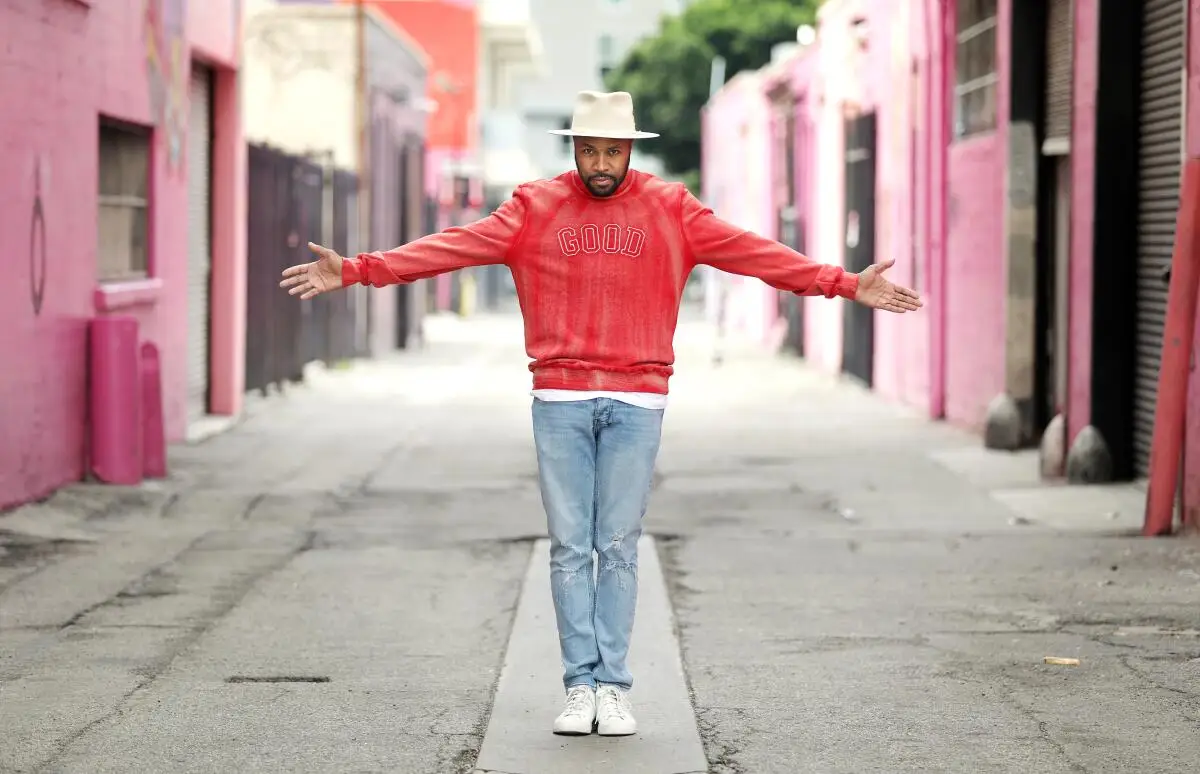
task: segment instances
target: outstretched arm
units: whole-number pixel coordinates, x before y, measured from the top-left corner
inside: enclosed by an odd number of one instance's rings
[[[735,226],[719,218],[686,190],[682,204],[682,228],[696,261],[733,274],[755,277],[777,289],[803,295],[839,296],[872,307],[894,312],[912,311],[923,305],[916,293],[893,284],[881,275],[893,262],[871,267],[860,274],[846,272],[842,267],[817,262],[779,243]]]
[[[523,228],[525,208],[521,199],[515,195],[490,215],[467,225],[452,227],[387,251],[363,253],[354,258],[347,258],[342,267],[342,285],[346,286],[358,283],[380,287],[393,284],[405,284],[462,268],[505,263],[510,249],[515,243]]]
[[[310,243],[310,248],[319,260],[285,269],[280,285],[303,299],[309,299],[321,293],[359,283],[378,287],[408,283],[467,267],[506,263],[509,252],[520,236],[525,220],[525,205],[520,189],[493,214],[469,224],[450,228],[387,251],[364,253],[352,258],[342,258],[333,250]]]

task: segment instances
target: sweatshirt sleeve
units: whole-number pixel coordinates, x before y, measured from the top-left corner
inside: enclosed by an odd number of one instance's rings
[[[523,192],[519,191],[490,215],[467,225],[452,227],[386,251],[360,254],[354,258],[344,258],[342,276],[343,287],[359,283],[379,287],[396,284],[405,284],[463,268],[506,263],[511,249],[517,242],[524,226],[526,207],[523,200]]]
[[[858,276],[838,266],[816,262],[776,241],[765,238],[735,226],[719,218],[685,189],[682,204],[682,229],[697,264],[708,265],[729,273],[757,278],[777,289],[803,295],[822,295],[828,298],[840,296],[854,301],[858,285]]]

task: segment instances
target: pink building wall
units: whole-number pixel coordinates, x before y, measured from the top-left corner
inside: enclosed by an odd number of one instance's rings
[[[846,2],[828,4],[821,10],[819,44],[806,55],[816,57],[813,80],[807,107],[816,149],[812,167],[812,186],[818,193],[811,201],[810,214],[809,255],[817,261],[841,267],[845,263],[844,244],[845,195],[844,174],[844,106],[848,90],[855,80],[846,72],[848,36],[844,34],[845,14],[837,12],[849,7]],[[812,366],[825,373],[835,374],[840,371],[842,360],[844,300],[817,298],[804,299],[804,357]]]
[[[706,137],[712,146],[722,149],[720,154],[709,154],[705,159],[705,190],[711,198],[710,205],[718,216],[745,229],[767,236],[773,235],[775,230],[771,186],[772,130],[769,104],[763,89],[762,77],[754,73],[741,73],[730,80],[711,101],[706,120]],[[725,274],[722,278],[726,292],[725,319],[729,331],[764,342],[769,342],[778,315],[777,304],[778,292],[757,279]]]
[[[891,258],[897,262],[888,274],[894,281],[914,287],[928,296],[929,252],[918,247],[930,240],[922,233],[919,166],[922,157],[919,144],[925,135],[915,134],[924,124],[921,97],[928,89],[919,88],[912,68],[921,55],[921,16],[916,3],[874,2],[868,9],[872,49],[869,56],[871,79],[867,96],[878,117],[877,160],[877,262]],[[875,315],[874,374],[875,389],[889,399],[917,407],[927,407],[930,381],[930,338],[934,331],[929,311],[913,315]]]
[[[213,208],[213,336],[212,411],[234,414],[240,407],[244,336],[244,148],[237,111],[236,66],[241,13],[239,0],[208,0],[184,5],[183,0],[121,0],[88,4],[77,0],[38,4],[36,9],[9,2],[0,12],[8,48],[0,73],[0,92],[23,109],[0,115],[0,254],[12,257],[13,281],[0,284],[0,362],[7,363],[0,384],[0,508],[37,498],[86,474],[87,321],[97,314],[126,313],[138,319],[143,340],[154,341],[161,350],[166,421],[169,441],[185,436],[187,208],[186,110],[190,43],[210,65],[217,65]],[[150,279],[121,286],[100,286],[97,280],[97,236],[98,124],[100,116],[153,127],[149,252]],[[182,30],[163,29],[161,2],[185,22]],[[30,238],[36,205],[44,216],[44,245]],[[163,82],[162,100],[152,98],[151,79]]]
[[[930,151],[927,109],[932,91],[928,83],[914,81],[912,65],[930,57],[921,41],[925,28],[920,4],[872,0],[841,0],[822,7],[819,43],[804,53],[796,67],[797,90],[807,94],[800,118],[813,124],[810,181],[813,192],[806,208],[810,255],[821,262],[845,265],[844,202],[844,128],[848,114],[875,111],[877,119],[876,176],[876,260],[896,259],[889,275],[899,282],[914,284],[928,297],[933,274],[932,255],[940,240],[928,233],[938,225],[929,221],[930,203],[916,195],[929,189],[914,185],[929,178]],[[925,314],[875,317],[874,368],[875,388],[890,399],[927,409],[931,401],[933,337],[939,329],[930,304]],[[841,370],[843,302],[815,298],[805,300],[805,356],[819,369],[832,373]],[[859,51],[853,21],[865,19],[866,49]],[[920,73],[927,78],[937,74],[926,66]]]
[[[1093,220],[1095,175],[1096,97],[1098,85],[1098,44],[1099,0],[1074,0],[1073,106],[1071,190],[1072,221],[1070,275],[1067,431],[1069,443],[1091,422],[1091,396],[1093,297]],[[1200,0],[1189,0],[1185,134],[1186,152],[1189,157],[1200,156]],[[1184,457],[1184,504],[1190,510],[1200,509],[1200,380],[1194,369],[1189,384]],[[1200,319],[1198,315],[1193,358],[1200,358]]]
[[[1009,84],[1011,0],[1000,0],[995,62],[999,76],[996,99],[997,127],[994,131],[951,142],[948,153],[948,189],[947,258],[945,270],[945,417],[952,422],[977,430],[982,429],[988,403],[1005,389],[1005,343],[1003,335],[981,336],[981,332],[1006,330],[1005,299],[1007,286],[1004,224]],[[953,35],[954,25],[952,14],[948,26]]]

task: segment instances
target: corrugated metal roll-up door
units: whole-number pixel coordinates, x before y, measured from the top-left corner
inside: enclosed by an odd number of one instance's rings
[[[1164,276],[1171,259],[1180,187],[1185,46],[1185,0],[1145,0],[1143,13],[1139,158],[1140,167],[1137,274],[1136,369],[1134,420],[1134,463],[1137,476],[1147,474],[1153,428],[1167,292]]]
[[[1064,147],[1069,140],[1071,126],[1072,38],[1072,0],[1049,0],[1047,12],[1047,49],[1045,95],[1046,114],[1045,121],[1045,138],[1047,146],[1060,145]],[[1048,152],[1063,152],[1048,146]]]
[[[212,137],[211,71],[194,63],[190,82],[187,159],[188,223],[188,260],[187,411],[189,419],[195,419],[207,413],[208,406],[211,248],[211,146]]]

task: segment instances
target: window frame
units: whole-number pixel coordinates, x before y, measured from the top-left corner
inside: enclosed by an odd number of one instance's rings
[[[620,58],[617,52],[619,46],[615,36],[607,32],[599,33],[596,40],[598,71],[602,84],[607,76],[619,63]]]
[[[999,119],[995,104],[1000,77],[997,51],[999,42],[999,0],[990,0],[991,9],[974,18],[966,17],[960,14],[955,20],[954,50],[955,60],[955,79],[953,93],[953,140],[968,139],[995,131],[998,127]],[[979,39],[985,35],[993,35],[992,55],[986,72],[967,81],[963,81],[964,64],[960,53],[965,45]],[[986,124],[968,126],[966,110],[968,99],[977,94],[988,94],[990,91],[993,108],[992,116]],[[962,11],[965,4],[959,4]]]
[[[101,286],[128,286],[155,281],[155,271],[152,240],[153,231],[154,199],[155,133],[152,128],[100,116],[97,134],[97,169],[96,278]],[[141,211],[143,241],[141,267],[136,268],[127,260],[124,272],[114,273],[107,268],[104,235],[106,207]],[[139,192],[104,193],[105,151],[105,137],[116,133],[136,138],[145,157],[145,177]]]

